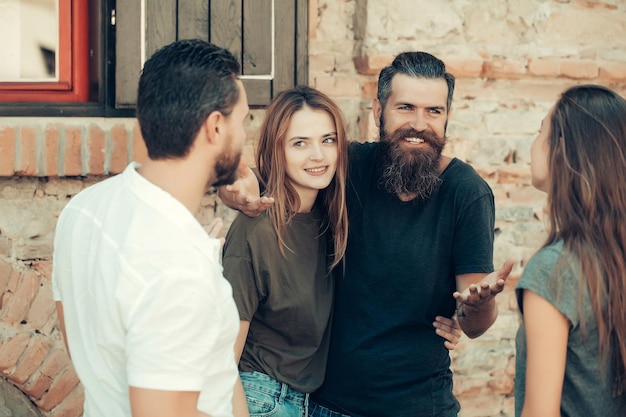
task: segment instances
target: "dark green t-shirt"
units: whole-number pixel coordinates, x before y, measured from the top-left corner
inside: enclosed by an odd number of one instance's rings
[[[582,286],[582,309],[579,308],[578,297],[580,279],[574,259],[570,258],[562,267],[560,257],[563,251],[563,243],[559,241],[542,249],[530,259],[518,284],[516,290],[520,311],[523,312],[522,293],[525,288],[545,299],[567,317],[571,324],[568,336],[566,364],[561,403],[561,413],[563,417],[626,416],[626,394],[618,399],[612,398],[608,378],[602,374],[599,360],[598,333],[597,322],[593,313],[586,284]],[[526,333],[523,320],[517,335],[515,394],[515,414],[519,417],[522,409],[525,391],[526,351]],[[585,331],[581,326],[581,321],[584,317]]]
[[[240,370],[246,372],[259,371],[302,392],[311,392],[318,388],[324,380],[330,331],[330,322],[334,292],[332,276],[328,273],[327,238],[321,231],[321,214],[315,211],[311,213],[298,213],[288,226],[284,236],[287,248],[284,256],[280,253],[276,234],[266,212],[253,219],[240,214],[232,224],[226,237],[223,256],[224,276],[230,281],[241,320],[250,321],[250,328],[239,366]]]

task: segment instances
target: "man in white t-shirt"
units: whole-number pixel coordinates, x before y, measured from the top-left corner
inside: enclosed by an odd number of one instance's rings
[[[243,122],[248,113],[246,94],[238,75],[241,67],[230,52],[200,40],[176,41],[157,51],[145,64],[138,87],[137,116],[149,158],[143,165],[132,162],[123,173],[87,188],[71,200],[61,213],[56,229],[52,280],[59,319],[74,365],[85,390],[84,417],[180,417],[209,415],[213,417],[248,416],[234,358],[234,343],[239,329],[239,320],[230,285],[223,277],[219,261],[220,241],[209,236],[195,218],[208,187],[232,183],[236,177],[245,135]]]

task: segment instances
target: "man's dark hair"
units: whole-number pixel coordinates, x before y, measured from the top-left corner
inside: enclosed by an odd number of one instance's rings
[[[180,40],[172,43],[160,49],[145,63],[139,82],[136,114],[150,159],[180,158],[187,155],[198,132],[207,117],[214,111],[218,111],[227,116],[231,113],[239,97],[239,91],[235,81],[240,72],[240,66],[236,58],[227,50],[200,40]]]
[[[448,86],[447,109],[449,112],[454,92],[455,82],[454,76],[446,71],[445,64],[439,59],[432,55],[425,52],[404,52],[395,57],[391,65],[382,69],[379,76],[378,85],[377,97],[383,109],[385,108],[388,99],[391,94],[391,83],[393,78],[396,74],[400,73],[417,78],[438,79],[440,78],[445,80]]]

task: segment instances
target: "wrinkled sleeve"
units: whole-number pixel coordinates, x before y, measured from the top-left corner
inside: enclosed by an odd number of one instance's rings
[[[260,292],[259,281],[251,260],[254,248],[250,247],[249,238],[253,230],[249,230],[257,223],[249,219],[238,217],[232,224],[226,237],[223,253],[223,259],[224,277],[230,282],[233,292],[233,296],[239,312],[240,320],[247,321],[251,321],[258,307],[261,297]]]

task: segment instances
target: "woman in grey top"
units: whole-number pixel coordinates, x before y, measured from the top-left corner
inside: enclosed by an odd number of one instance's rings
[[[528,417],[575,416],[626,416],[626,246],[626,100],[611,90],[598,86],[576,86],[565,91],[543,121],[540,132],[531,148],[531,169],[533,186],[548,193],[547,219],[548,223],[548,238],[540,251],[529,261],[517,287],[518,303],[524,319],[517,336],[516,382],[515,386],[516,416]]]

